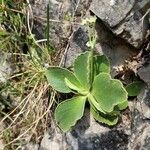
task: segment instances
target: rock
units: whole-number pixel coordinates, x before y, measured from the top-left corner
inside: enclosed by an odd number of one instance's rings
[[[3,150],[4,148],[3,142],[0,140],[0,150]]]
[[[51,44],[55,47],[59,49],[65,44],[72,32],[72,28],[74,20],[74,18],[76,23],[80,22],[81,18],[89,6],[89,1],[91,0],[82,0],[78,2],[77,1],[63,0],[64,1],[58,0],[50,0],[50,11],[49,9],[50,15],[50,34],[49,32],[50,40]],[[49,1],[47,0],[30,0],[31,5],[33,13],[34,24],[33,28],[33,32],[36,36],[37,39],[41,39],[46,38],[45,36],[47,17],[47,5]]]
[[[138,74],[141,79],[150,87],[150,56],[147,61],[138,69]]]
[[[65,67],[68,67],[72,65],[75,59],[81,52],[84,52],[89,49],[88,48],[86,45],[86,44],[88,41],[88,37],[86,29],[83,27],[81,27],[79,26],[74,33],[72,40],[71,38],[70,46],[66,53],[65,58]]]
[[[55,150],[68,149],[68,146],[66,140],[65,141],[65,136],[61,133],[59,129],[56,129],[56,126],[54,130],[54,128],[51,129],[51,132],[49,132],[45,133],[44,137],[41,142],[39,149],[40,150]]]
[[[148,0],[137,1],[133,0],[129,0],[123,1],[125,0],[115,1],[115,3],[111,4],[111,0],[100,0],[102,1],[97,0],[93,0],[93,1],[90,7],[90,10],[105,23],[105,25],[109,27],[115,35],[116,35],[126,40],[128,43],[137,48],[140,48],[144,42],[144,40],[146,37],[147,32],[150,30],[149,15],[150,1]]]
[[[26,144],[26,145],[22,147],[22,150],[39,150],[39,145],[37,144],[30,143]]]
[[[111,0],[100,0],[102,1],[97,0],[93,0],[91,5],[90,8],[91,11],[102,20],[108,25],[111,27],[115,27],[117,25],[123,20],[127,17],[126,16],[131,10],[132,9],[135,2],[134,1],[136,0],[128,0],[124,1],[124,0],[117,1],[113,4],[115,5],[111,5]]]
[[[143,123],[145,124],[141,124],[141,125],[134,134],[133,132],[132,135],[130,139],[131,140],[129,144],[129,149],[134,150],[149,150],[150,148],[150,135],[147,133],[150,133],[150,128],[149,123]]]
[[[12,65],[12,63],[13,62],[11,54],[8,54],[0,52],[0,82],[4,83],[5,82],[6,82],[8,77],[15,71],[15,67],[16,66]]]
[[[130,58],[137,55],[137,53],[136,49],[132,47],[123,40],[120,38],[114,35],[109,29],[109,28],[104,25],[102,21],[98,19],[96,24],[96,28],[98,37],[97,36],[98,40],[96,47],[96,51],[100,54],[105,54],[109,59],[111,64],[112,72],[112,76],[114,77],[118,72],[123,71],[123,66],[125,65],[126,61],[126,60],[130,60]]]
[[[136,105],[137,110],[142,114],[143,114],[143,120],[145,118],[146,119],[150,119],[150,89],[146,88],[144,88],[140,93],[137,98],[137,102]]]
[[[131,116],[132,120],[131,125],[131,133],[129,145],[129,149],[140,150],[150,149],[150,125],[149,127],[150,121],[150,89],[146,88],[144,88],[138,96],[138,98],[133,101],[129,103],[129,107],[131,111]]]
[[[1,137],[0,138],[0,150],[3,150],[4,148],[4,143]],[[1,133],[4,129],[4,124],[2,123],[0,123],[0,131]],[[0,121],[2,119],[0,116]]]

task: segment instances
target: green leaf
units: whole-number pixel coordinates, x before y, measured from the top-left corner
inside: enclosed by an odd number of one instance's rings
[[[79,97],[75,97],[71,99],[69,99],[64,101],[58,105],[55,111],[55,118],[58,125],[62,130],[64,132],[65,132],[71,129],[71,127],[75,125],[78,120],[83,116],[84,110],[86,99],[86,97],[82,96],[77,96]]]
[[[106,112],[102,109],[100,105],[95,99],[93,95],[89,93],[88,96],[88,100],[91,106],[95,107],[97,110],[105,114]]]
[[[88,91],[90,87],[90,52],[85,52],[78,56],[74,63],[74,72],[76,76],[82,85],[83,85],[84,89],[86,89]]]
[[[115,125],[118,121],[118,116],[111,116],[107,114],[104,114],[98,111],[96,111],[96,109],[92,107],[91,108],[90,110],[94,118],[99,122],[104,123],[110,126],[111,126]]]
[[[104,72],[105,73],[110,73],[110,64],[108,59],[105,55],[101,55],[101,56],[98,55],[94,57],[94,68],[95,76],[99,74],[100,73]]]
[[[68,87],[73,90],[74,90],[83,95],[87,95],[88,92],[81,87],[80,85],[78,86],[75,85],[70,81],[66,78],[65,77],[65,82]]]
[[[144,87],[144,83],[140,81],[136,81],[134,82],[133,82],[130,84],[126,86],[126,89],[128,93],[128,96],[137,96],[140,92],[143,87]]]
[[[119,104],[125,102],[123,101],[127,100],[127,93],[123,85],[120,81],[115,79],[111,79],[110,75],[106,73],[101,73],[95,77],[93,84],[92,94],[101,107],[105,112],[112,112],[115,106]]]
[[[123,110],[127,108],[128,106],[128,101],[126,99],[125,101],[117,105],[117,107],[120,109],[118,110]]]
[[[58,67],[50,67],[45,73],[46,76],[49,84],[56,90],[63,93],[67,93],[71,92],[71,89],[66,85],[65,78],[66,78],[71,81],[72,84],[74,84],[74,86],[79,87],[81,87],[81,84],[80,83],[74,75],[74,74],[66,69]]]

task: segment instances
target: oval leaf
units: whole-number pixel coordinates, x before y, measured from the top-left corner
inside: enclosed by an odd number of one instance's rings
[[[116,124],[117,124],[118,120],[118,117],[116,116],[110,116],[102,113],[98,111],[96,111],[96,108],[95,110],[92,106],[90,110],[94,118],[99,122],[104,123],[110,126],[112,126]]]
[[[105,73],[110,73],[110,63],[108,59],[105,55],[101,55],[101,56],[98,55],[94,57],[94,68],[95,76],[99,74],[100,73],[104,72]]]
[[[62,130],[64,132],[65,132],[71,129],[71,127],[75,125],[77,121],[78,120],[83,116],[84,110],[86,99],[86,97],[80,96],[76,97],[73,97],[75,98],[69,99],[64,101],[58,105],[55,111],[55,118],[58,125]]]
[[[95,77],[93,84],[92,94],[95,98],[96,100],[100,105],[103,110],[107,112],[112,112],[115,106],[119,104],[125,102],[123,101],[127,100],[127,93],[123,85],[120,81],[115,79],[111,79],[110,75],[106,73],[100,73],[99,75]]]
[[[58,67],[50,67],[45,73],[46,76],[49,84],[56,90],[63,93],[67,93],[71,92],[71,89],[66,85],[65,78],[66,78],[72,82],[72,85],[73,83],[76,87],[80,87],[81,86],[79,82],[72,72],[71,72],[66,69]]]
[[[144,83],[140,81],[136,81],[126,86],[126,89],[128,93],[128,96],[137,96],[140,92],[143,87],[144,87]]]
[[[84,53],[83,53],[77,57],[74,63],[74,72],[76,76],[82,85],[83,85],[84,89],[86,89],[88,91],[90,87],[90,52],[86,52]]]

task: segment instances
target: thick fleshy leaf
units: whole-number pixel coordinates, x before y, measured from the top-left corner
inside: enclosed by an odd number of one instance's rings
[[[118,121],[118,116],[112,116],[111,114],[111,116],[107,114],[104,114],[96,110],[95,108],[91,107],[91,112],[94,118],[99,122],[104,123],[110,126],[111,126],[115,125]]]
[[[64,132],[65,132],[71,129],[71,127],[75,125],[78,120],[83,116],[84,110],[86,99],[86,97],[80,96],[76,97],[74,97],[71,99],[66,100],[59,104],[56,109],[55,112],[55,118],[58,125],[62,130]]]
[[[95,107],[97,110],[105,114],[107,113],[102,109],[100,105],[96,100],[93,95],[89,93],[88,96],[88,100],[91,106]]]
[[[72,83],[72,82],[67,79],[68,78],[65,78],[65,82],[68,87],[73,90],[78,92],[79,93],[83,95],[87,95],[88,94],[88,90],[87,92],[81,85],[80,87],[73,84]]]
[[[84,53],[83,53],[77,57],[74,63],[74,72],[76,76],[82,85],[83,85],[84,89],[86,89],[88,91],[90,87],[90,52],[86,52]]]
[[[65,79],[69,79],[67,80],[71,81],[72,84],[74,84],[74,86],[79,87],[81,87],[81,85],[77,78],[74,75],[74,74],[66,69],[58,67],[50,67],[45,73],[46,76],[49,84],[56,90],[63,93],[67,93],[71,92],[71,90],[66,84]]]
[[[117,106],[119,110],[123,110],[127,108],[128,106],[128,101],[126,99],[125,101],[117,105]]]
[[[126,86],[126,89],[128,93],[128,96],[137,96],[140,92],[143,87],[144,87],[144,83],[140,81],[136,81],[134,82],[133,82],[130,84]]]
[[[105,55],[101,55],[101,56],[98,55],[94,57],[94,68],[95,76],[99,74],[100,73],[104,72],[105,73],[110,73],[110,64],[108,59]]]
[[[120,81],[115,79],[111,79],[111,76],[109,74],[105,73],[101,73],[95,77],[93,84],[92,94],[95,98],[101,107],[105,112],[111,112],[113,111],[115,106],[119,104],[125,102],[123,101],[127,100],[127,93],[123,85]]]

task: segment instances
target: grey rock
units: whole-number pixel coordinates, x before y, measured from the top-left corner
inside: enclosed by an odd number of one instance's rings
[[[48,132],[45,133],[43,138],[40,144],[39,150],[64,150],[69,149],[70,146],[67,144],[65,134],[64,134],[60,131],[61,130],[57,128],[53,121],[51,121],[51,127]]]
[[[111,64],[112,70],[112,76],[115,76],[117,73],[118,72],[123,70],[123,66],[125,65],[125,61],[130,59],[132,57],[137,55],[137,53],[136,49],[132,47],[119,37],[115,36],[114,35],[109,28],[105,26],[102,21],[98,19],[96,24],[96,28],[98,37],[97,37],[98,39],[96,47],[96,51],[100,54],[105,54],[109,59]]]
[[[111,4],[111,0],[102,0],[104,1],[93,0],[93,1],[90,7],[90,10],[98,17],[111,29],[114,34],[126,40],[128,43],[137,48],[140,48],[144,42],[147,33],[149,29],[150,31],[149,15],[150,1],[148,0],[135,1],[135,0],[125,0],[115,1],[117,2],[112,5]]]
[[[49,32],[50,40],[51,44],[55,47],[59,49],[62,48],[68,39],[72,32],[72,28],[74,20],[73,16],[77,17],[76,18],[76,23],[80,21],[83,14],[89,6],[89,1],[91,0],[82,0],[78,1],[66,0],[60,1],[62,0],[50,0],[50,11],[49,9],[50,15],[50,34]],[[47,0],[33,0],[31,1],[30,1],[33,13],[34,24],[33,28],[33,32],[36,36],[37,39],[41,39],[45,38],[46,27],[47,17],[47,5],[49,1]]]
[[[3,150],[4,148],[4,143],[2,139],[0,139],[0,150]],[[2,123],[0,123],[0,131],[1,133],[4,129],[4,124]],[[2,119],[0,116],[0,121]]]
[[[147,133],[150,133],[150,127],[149,125],[150,123],[143,123],[145,124],[141,124],[141,125],[135,133],[132,133],[132,135],[130,139],[129,148],[127,149],[136,150],[149,150],[150,148],[150,135]]]
[[[4,149],[4,145],[2,140],[0,140],[0,150],[3,150]]]
[[[8,77],[15,71],[15,67],[16,66],[12,65],[12,63],[13,62],[11,54],[4,53],[0,52],[0,82],[6,82]]]
[[[65,67],[70,67],[73,63],[75,59],[81,52],[84,52],[89,49],[88,48],[86,45],[86,44],[88,41],[88,37],[86,29],[83,27],[78,27],[78,28],[74,33],[73,37],[70,43],[69,49],[67,51],[65,55],[65,63],[64,61]]]
[[[138,96],[137,99],[136,107],[138,111],[142,114],[143,114],[143,118],[148,119],[150,119],[150,90],[149,89],[145,89],[145,87]]]
[[[61,29],[62,23],[58,21],[60,21],[61,7],[62,3],[58,1],[49,0],[51,1],[45,0],[33,0],[35,1],[30,1],[32,9],[33,15],[34,16],[30,16],[32,20],[33,18],[34,20],[34,24],[32,32],[35,34],[37,39],[44,39],[46,38],[45,33],[46,33],[47,17],[47,6],[49,2],[50,10],[49,8],[50,19],[55,20],[54,22],[50,22],[50,34],[49,32],[50,38],[50,42],[54,44],[55,45],[59,45],[59,43],[61,43],[63,38],[62,35],[62,27]],[[58,33],[59,31],[59,35]]]
[[[24,146],[22,146],[21,150],[39,150],[39,145],[37,144],[29,143]]]
[[[102,20],[108,25],[111,27],[113,27],[119,24],[122,20],[126,18],[127,14],[130,12],[134,5],[135,1],[136,0],[119,0],[119,1],[117,0],[115,4],[114,2],[114,5],[112,5],[111,0],[93,0],[91,5],[90,8],[91,11]]]
[[[131,132],[130,141],[128,145],[129,150],[130,149],[137,150],[149,150],[150,148],[150,125],[149,127],[150,123],[150,89],[148,88],[144,88],[138,96],[138,98],[133,101],[129,103],[129,107],[131,112]]]
[[[147,61],[138,69],[138,74],[143,81],[149,86],[150,86],[150,56]]]

